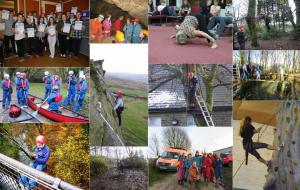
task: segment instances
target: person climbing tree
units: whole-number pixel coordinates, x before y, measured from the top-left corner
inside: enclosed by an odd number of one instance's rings
[[[44,96],[44,100],[49,96],[53,87],[52,86],[53,81],[52,77],[49,72],[50,71],[45,71],[44,75],[45,73],[45,75],[42,80],[44,83],[45,91]]]
[[[116,111],[118,119],[119,125],[120,128],[122,124],[122,119],[121,115],[124,109],[124,103],[122,97],[123,97],[123,93],[120,89],[115,96],[113,93],[113,95],[115,98],[115,105],[113,109],[115,110],[113,111]]]
[[[48,110],[58,113],[62,113],[59,110],[59,108],[61,104],[62,99],[62,95],[63,94],[59,93],[59,88],[56,84],[55,86],[54,84],[53,89],[50,94],[47,100],[49,105]]]
[[[39,135],[36,139],[36,144],[34,148],[34,154],[33,156],[34,162],[30,164],[31,167],[37,169],[35,170],[43,171],[46,169],[48,160],[49,160],[50,156],[50,150],[46,144],[46,139],[43,135]],[[36,185],[36,181],[23,174],[22,173],[19,180],[20,184],[21,184],[28,188],[28,190],[33,190]]]
[[[189,106],[190,108],[194,108],[196,103],[196,96],[195,98],[196,88],[197,82],[198,82],[196,77],[195,77],[193,72],[189,72],[188,75],[188,96]]]
[[[271,162],[264,159],[263,159],[257,151],[257,149],[260,149],[265,148],[270,150],[274,150],[281,151],[284,147],[284,145],[283,144],[278,147],[275,147],[271,145],[265,144],[267,143],[253,142],[252,138],[254,134],[259,133],[261,132],[262,127],[255,129],[253,125],[252,126],[252,121],[251,117],[247,116],[241,121],[241,123],[239,133],[240,135],[243,139],[242,143],[245,151],[246,161],[245,163],[247,166],[248,162],[248,155],[249,153],[256,157],[258,160],[264,164],[269,167],[269,166]]]
[[[3,109],[9,109],[9,108],[11,101],[11,95],[13,92],[13,90],[10,79],[9,80],[9,76],[8,74],[4,74],[4,79],[2,80],[1,87],[3,91],[3,98],[2,105]]]

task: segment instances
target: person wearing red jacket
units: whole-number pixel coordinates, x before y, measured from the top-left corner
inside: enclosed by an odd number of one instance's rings
[[[115,33],[118,31],[122,31],[122,21],[124,20],[124,16],[120,16],[116,21],[115,19],[114,25],[114,29]]]
[[[209,153],[207,157],[207,175],[208,181],[213,182],[213,175],[214,177],[213,170],[213,158],[211,153]]]
[[[203,154],[202,165],[202,170],[205,183],[207,180],[208,182],[207,178],[207,174],[206,170],[207,166],[208,163],[206,162],[208,161],[207,158],[207,154],[205,153]]]

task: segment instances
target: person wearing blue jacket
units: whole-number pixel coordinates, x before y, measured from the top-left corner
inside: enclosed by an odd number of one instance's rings
[[[140,34],[141,30],[142,32],[142,27],[139,23],[139,19],[135,18],[134,21],[132,36],[132,43],[141,43]]]
[[[47,101],[49,105],[48,110],[58,113],[60,113],[59,108],[61,106],[62,96],[59,92],[58,86],[54,84],[53,89],[50,94],[47,100]]]
[[[134,27],[132,23],[131,24],[131,19],[129,18],[128,17],[125,26],[124,24],[123,31],[125,35],[125,42],[128,43],[132,43],[132,39],[133,27]]]
[[[202,156],[200,155],[198,150],[197,150],[194,157],[193,158],[193,162],[196,162],[197,167],[199,172],[200,172],[201,175],[202,173]]]
[[[53,81],[52,77],[48,71],[45,71],[45,75],[42,80],[44,84],[45,90],[44,96],[44,100],[50,95],[52,88]]]
[[[58,91],[60,91],[62,84],[59,76],[58,75],[54,75],[53,80],[53,84],[51,85],[56,86],[58,86]]]
[[[193,154],[189,153],[185,163],[185,182],[188,178],[189,174],[189,169],[192,165],[193,162],[192,155]]]
[[[83,74],[79,76],[79,82],[77,86],[77,92],[75,106],[73,108],[73,112],[77,112],[80,109],[82,109],[84,100],[85,100],[86,93],[88,88],[88,83],[87,83],[85,75],[83,75]]]
[[[77,80],[76,76],[75,76],[73,71],[69,71],[68,75],[66,79],[66,83],[68,84],[68,92],[67,96],[64,101],[64,106],[72,105],[70,104],[73,103],[76,95],[76,88]]]
[[[16,88],[16,96],[17,102],[20,106],[21,104],[21,97],[20,99],[21,96],[18,90],[18,85],[16,84],[20,83],[20,72],[16,72],[15,80]]]
[[[21,108],[27,108],[27,99],[30,86],[29,82],[26,78],[26,74],[24,73],[20,73],[20,79],[16,85],[17,85],[17,90],[20,95],[20,102]]]
[[[4,74],[4,78],[1,83],[1,87],[3,91],[3,98],[2,105],[3,109],[9,109],[9,108],[11,101],[11,95],[13,92],[13,90],[10,79],[9,80],[9,76],[8,74]]]
[[[46,139],[43,135],[39,135],[36,139],[36,144],[34,148],[34,154],[33,156],[34,162],[30,164],[31,167],[37,169],[35,170],[43,171],[46,169],[48,160],[49,160],[50,156],[50,151],[49,147],[45,144],[46,140]],[[27,176],[23,174],[21,174],[19,182],[29,189],[29,190],[33,190],[35,187],[37,182],[33,179],[32,179]]]
[[[216,185],[217,187],[220,183],[223,187],[223,160],[219,157],[221,156],[216,155],[216,159],[214,161],[214,169],[216,181]]]

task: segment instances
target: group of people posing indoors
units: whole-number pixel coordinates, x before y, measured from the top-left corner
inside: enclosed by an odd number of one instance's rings
[[[193,38],[200,38],[204,37],[211,44],[211,48],[217,48],[218,46],[216,40],[220,39],[223,35],[226,27],[232,28],[233,18],[233,8],[231,0],[221,0],[219,3],[219,0],[208,0],[204,3],[200,3],[200,12],[191,12],[191,5],[188,0],[184,0],[181,8],[179,10],[177,7],[169,6],[165,0],[161,0],[159,6],[151,14],[155,15],[157,14],[161,14],[169,16],[181,16],[183,21],[180,24],[175,26],[175,35],[172,36],[172,38],[176,38],[176,44],[184,44],[188,43],[188,39]],[[148,6],[153,6],[153,3]]]
[[[88,85],[86,78],[84,74],[80,74],[78,80],[73,71],[69,71],[68,75],[65,80],[68,86],[68,93],[66,98],[62,101],[63,97],[60,92],[62,85],[61,78],[57,75],[53,76],[46,70],[45,75],[42,79],[44,86],[45,91],[44,98],[44,102],[47,102],[49,105],[48,110],[58,113],[60,113],[59,108],[62,106],[68,106],[73,105],[73,112],[75,113],[79,110],[83,108],[84,101],[87,93]],[[15,77],[16,93],[17,102],[22,109],[27,108],[27,100],[29,92],[30,86],[28,79],[26,77],[26,73],[17,72]],[[11,102],[13,90],[12,84],[10,80],[10,76],[7,74],[5,74],[1,85],[3,92],[3,98],[2,105],[3,109],[9,109]]]
[[[183,153],[179,156],[179,160],[178,179],[178,184],[180,185],[184,185],[184,182],[188,182],[191,186],[196,186],[197,189],[198,187],[198,183],[201,179],[203,176],[204,182],[210,182],[215,183],[216,186],[220,186],[219,185],[223,186],[223,160],[216,154],[208,153],[210,154],[204,153],[203,156],[199,154],[199,151],[196,151],[194,158],[190,152],[187,156]]]
[[[60,57],[65,58],[68,56],[78,58],[82,38],[83,38],[85,28],[80,11],[75,14],[68,11],[64,13],[61,12],[57,13],[50,12],[47,16],[44,12],[39,17],[36,12],[30,12],[26,15],[22,12],[15,14],[15,12],[9,12],[6,18],[2,15],[3,9],[0,13],[0,35],[0,41],[3,41],[5,48],[0,49],[0,54],[5,57],[9,57],[15,53],[19,59],[19,63],[25,61],[25,56],[31,56],[35,55],[36,57],[43,56],[43,53],[49,50],[49,58],[54,58],[57,52],[56,49],[59,48]]]
[[[140,23],[140,20],[137,18],[132,19],[131,17],[126,18],[122,15],[118,17],[113,21],[112,20],[112,14],[109,13],[105,16],[101,14],[97,17],[95,18],[90,20],[90,37],[92,41],[98,41],[100,42],[111,36],[115,36],[114,40],[111,42],[120,43],[148,43],[148,30],[144,29]]]

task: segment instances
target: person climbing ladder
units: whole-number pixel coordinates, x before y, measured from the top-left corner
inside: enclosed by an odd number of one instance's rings
[[[118,117],[119,127],[121,127],[122,123],[122,119],[121,115],[124,109],[124,103],[122,97],[123,97],[123,93],[120,89],[115,96],[113,93],[113,95],[115,98],[115,102],[114,111],[116,111]]]
[[[197,82],[198,82],[196,77],[195,77],[193,72],[189,72],[188,75],[188,96],[189,106],[190,108],[194,108],[196,103],[196,96],[195,98],[196,86]]]
[[[252,138],[255,133],[260,133],[262,127],[255,129],[253,125],[252,126],[252,121],[251,117],[247,116],[241,121],[241,122],[239,134],[243,139],[242,144],[243,142],[243,147],[245,151],[246,161],[245,163],[247,166],[248,162],[248,155],[249,153],[256,157],[258,160],[264,164],[269,167],[271,162],[272,161],[267,161],[261,157],[259,153],[258,154],[257,149],[265,148],[271,150],[283,151],[282,150],[284,146],[282,143],[280,146],[276,147],[273,146],[265,143],[255,142],[253,142]]]

